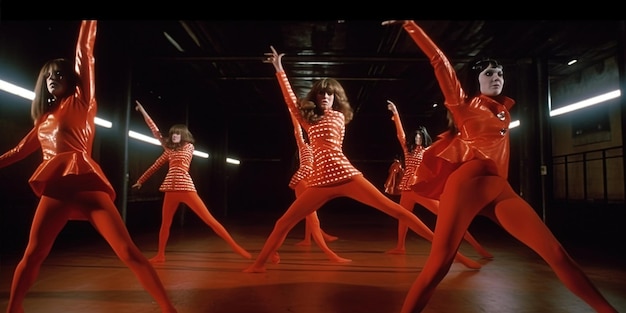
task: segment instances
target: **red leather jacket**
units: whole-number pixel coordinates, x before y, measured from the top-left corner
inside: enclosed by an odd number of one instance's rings
[[[97,162],[91,158],[95,129],[95,117],[97,109],[97,103],[95,98],[94,47],[96,37],[97,21],[82,21],[77,42],[75,60],[77,74],[80,79],[80,83],[77,87],[74,95],[61,100],[57,107],[40,118],[32,130],[22,139],[18,145],[0,157],[0,168],[21,160],[38,149],[42,148],[43,160],[29,179],[31,187],[36,195],[40,198],[49,183],[55,184],[58,179],[76,175],[93,176],[90,180],[90,186],[106,191],[114,200],[116,194]],[[80,190],[85,186],[84,182],[73,186],[67,186],[67,190]]]
[[[458,134],[444,133],[438,136],[438,140],[430,146],[424,154],[422,163],[418,170],[418,183],[413,186],[413,190],[431,197],[438,197],[449,174],[462,163],[475,159],[484,160],[488,165],[486,175],[496,175],[507,178],[509,162],[509,126],[511,119],[509,111],[516,101],[505,96],[489,97],[482,95],[474,97],[469,97],[462,88],[454,69],[444,54],[415,22],[411,21],[403,26],[410,36],[429,59],[445,99],[444,104],[452,114],[455,124],[459,130]]]

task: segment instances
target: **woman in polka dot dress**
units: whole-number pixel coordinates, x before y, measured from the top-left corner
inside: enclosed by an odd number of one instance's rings
[[[335,79],[327,78],[316,81],[307,95],[299,105],[282,66],[281,59],[284,54],[278,54],[272,46],[272,51],[264,62],[274,64],[277,78],[289,109],[308,134],[314,157],[313,168],[308,180],[308,187],[295,200],[287,210],[276,222],[273,230],[267,239],[260,253],[253,264],[244,270],[244,272],[258,273],[266,271],[265,263],[283,243],[289,231],[301,220],[318,209],[327,202],[338,197],[348,197],[377,209],[407,224],[411,229],[432,241],[432,231],[413,214],[387,197],[362,175],[360,171],[353,166],[343,152],[342,148],[346,123],[352,119],[353,112],[344,90],[340,83]],[[480,269],[481,264],[458,253],[456,259],[471,269]]]
[[[425,127],[421,126],[413,132],[411,137],[407,138],[396,106],[393,102],[388,100],[388,108],[393,114],[392,119],[396,127],[396,135],[399,142],[402,147],[405,162],[405,171],[403,176],[399,183],[398,187],[401,193],[399,203],[406,209],[412,212],[415,204],[419,204],[437,216],[438,213],[439,200],[424,197],[412,191],[412,186],[417,180],[417,170],[421,163],[424,153],[433,142]],[[396,247],[387,251],[387,253],[394,254],[405,254],[406,250],[405,245],[408,228],[406,224],[398,222],[398,239]],[[467,230],[463,238],[483,257],[491,259],[494,256],[488,252]]]

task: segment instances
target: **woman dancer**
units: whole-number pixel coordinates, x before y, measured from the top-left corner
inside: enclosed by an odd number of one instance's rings
[[[305,133],[303,131],[297,120],[290,114],[291,119],[294,127],[294,134],[298,149],[298,155],[299,167],[292,177],[289,183],[289,187],[295,191],[297,197],[306,187],[305,178],[307,178],[312,169],[313,155]],[[315,216],[309,215],[305,222],[305,232],[303,240],[295,244],[298,246],[310,246],[311,244],[312,231],[315,226],[311,223],[316,223],[319,227],[319,219],[316,212]],[[321,233],[325,242],[331,242],[337,240],[339,237],[328,234],[320,227]],[[311,221],[310,217],[313,218]]]
[[[20,142],[17,146],[0,156],[0,169],[24,158],[39,149],[43,152],[43,160],[28,181],[34,192],[40,199],[32,223],[27,247],[22,258],[16,267],[10,291],[7,313],[24,313],[23,302],[27,292],[35,282],[42,264],[48,255],[58,235],[69,220],[88,220],[113,249],[116,254],[134,273],[142,285],[154,298],[163,312],[177,312],[169,299],[157,273],[132,240],[114,203],[115,192],[99,165],[91,156],[95,130],[95,118],[97,107],[95,92],[95,66],[94,47],[97,30],[97,21],[81,21],[76,48],[74,63],[66,59],[53,59],[44,64],[39,73],[31,108],[34,127]]]
[[[379,210],[408,224],[410,228],[425,238],[432,240],[432,231],[413,214],[388,198],[364,177],[361,172],[354,167],[343,153],[342,148],[345,126],[352,118],[353,113],[344,90],[338,81],[328,78],[316,81],[298,109],[297,100],[284,71],[281,61],[284,54],[278,54],[272,46],[272,51],[264,62],[273,64],[282,91],[289,109],[308,134],[314,157],[313,169],[307,181],[308,186],[295,200],[283,215],[279,218],[256,260],[245,272],[266,272],[265,264],[267,260],[283,243],[288,233],[299,221],[317,210],[328,201],[341,196],[349,197]],[[481,264],[458,253],[456,258],[469,268],[478,269]]]
[[[449,111],[454,129],[447,132],[425,152],[422,163],[418,169],[418,181],[414,188],[415,192],[433,195],[440,194],[440,202],[431,251],[424,267],[411,287],[405,299],[401,313],[422,312],[437,287],[450,269],[454,256],[469,225],[477,213],[487,216],[509,233],[540,255],[554,271],[564,285],[599,313],[614,313],[618,311],[608,302],[565,250],[529,204],[514,191],[507,180],[509,161],[509,139],[508,128],[510,121],[509,109],[514,105],[514,100],[501,94],[504,83],[503,67],[494,59],[485,59],[475,63],[466,89],[462,88],[453,67],[444,54],[414,21],[384,21],[383,25],[400,23],[430,61],[445,98],[445,104]]]
[[[298,121],[290,109],[290,116],[294,129],[294,135],[297,144],[299,155],[299,167],[292,177],[289,183],[289,187],[294,190],[297,198],[307,188],[307,184],[306,180],[311,173],[313,166],[313,152]],[[334,240],[338,237],[328,235],[321,230],[319,219],[316,211],[306,216],[305,221],[305,239],[296,245],[309,246],[311,237],[324,252],[331,261],[344,263],[352,260],[340,257],[326,245],[327,236]],[[278,253],[271,258],[275,264],[278,260]]]
[[[388,108],[393,114],[392,119],[395,125],[397,138],[402,148],[405,162],[405,169],[404,174],[399,183],[398,188],[400,191],[400,205],[412,212],[415,204],[420,204],[437,216],[438,200],[430,199],[413,192],[411,187],[417,180],[416,172],[422,160],[424,153],[433,142],[425,127],[421,126],[413,132],[411,137],[407,138],[396,106],[392,101],[388,100]],[[399,220],[398,225],[398,239],[396,247],[386,252],[393,254],[405,254],[406,250],[405,245],[408,226]],[[465,232],[464,239],[482,256],[486,258],[494,258],[491,254],[483,248],[469,232]]]
[[[312,169],[313,155],[307,138],[297,120],[291,114],[290,117],[294,126],[294,135],[296,139],[298,150],[298,155],[299,167],[290,180],[289,187],[295,191],[296,197],[306,188],[306,184],[304,180],[310,173]],[[303,240],[295,244],[298,246],[311,246],[311,241],[312,233],[315,226],[313,224],[317,223],[318,227],[320,224],[316,213],[313,214],[316,216],[308,215],[305,222],[305,231]],[[321,233],[325,242],[337,241],[338,237],[327,233],[320,227]],[[315,218],[310,221],[310,217]]]
[[[180,203],[184,203],[206,223],[214,232],[228,243],[235,252],[247,259],[251,259],[251,254],[239,245],[228,232],[212,215],[197,193],[195,186],[189,173],[189,169],[193,156],[195,138],[184,124],[176,124],[170,127],[168,137],[164,138],[158,128],[139,101],[136,101],[136,110],[142,114],[154,137],[160,141],[164,150],[160,157],[143,173],[132,187],[139,189],[145,181],[167,162],[169,165],[167,174],[159,189],[160,191],[165,193],[162,209],[162,222],[160,228],[157,254],[149,260],[154,263],[160,263],[165,262],[165,252],[173,217]]]

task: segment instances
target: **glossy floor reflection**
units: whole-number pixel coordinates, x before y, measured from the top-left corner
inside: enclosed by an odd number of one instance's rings
[[[327,213],[320,215],[324,229],[340,239],[328,245],[341,256],[354,260],[346,264],[330,263],[317,246],[303,247],[294,245],[302,238],[303,226],[298,224],[280,250],[281,264],[267,264],[268,273],[254,274],[241,272],[252,262],[237,255],[205,225],[188,222],[186,226],[173,225],[165,263],[155,266],[181,313],[390,313],[399,312],[405,294],[425,262],[430,246],[429,242],[412,233],[408,237],[408,255],[390,255],[383,252],[395,245],[395,220],[376,212],[345,217],[340,213]],[[540,258],[487,220],[471,225],[475,237],[496,257],[492,260],[480,260],[484,265],[480,271],[468,270],[456,262],[440,285],[424,313],[444,313],[484,312],[493,313],[589,313],[593,311],[564,287]],[[116,257],[105,243],[85,226],[87,234],[80,240],[60,239],[44,265],[37,281],[27,296],[24,307],[27,313],[159,312],[157,307],[132,274]],[[623,256],[618,251],[613,254],[593,248],[576,246],[565,243],[571,253],[609,300],[622,312],[626,312],[626,269]],[[246,219],[220,219],[236,240],[256,257],[273,225],[273,220],[251,217]],[[2,255],[0,267],[0,305],[3,311],[6,307],[11,276],[19,253]],[[147,257],[152,257],[156,248],[158,226],[155,230],[131,233]],[[480,256],[464,243],[461,249],[467,255],[478,260]]]

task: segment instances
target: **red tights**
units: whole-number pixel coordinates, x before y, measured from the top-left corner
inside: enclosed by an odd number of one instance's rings
[[[290,230],[301,220],[318,209],[327,202],[338,197],[348,197],[377,209],[407,224],[409,228],[426,238],[432,240],[432,231],[412,213],[407,210],[387,197],[360,174],[341,184],[328,187],[309,187],[302,194],[298,196],[288,209],[276,222],[273,230],[267,239],[261,251],[253,264],[243,272],[266,272],[265,263],[282,244]],[[457,258],[467,266],[474,268],[480,268],[480,264],[456,252]]]
[[[506,179],[498,176],[489,176],[483,163],[477,159],[464,164],[449,176],[442,194],[430,254],[424,267],[411,287],[405,299],[401,312],[406,313],[421,312],[431,297],[436,287],[449,271],[456,252],[469,225],[475,216],[480,213],[490,218],[510,234],[540,255],[552,269],[565,286],[599,313],[613,313],[617,312],[600,293],[581,269],[568,254],[529,204],[516,194]]]
[[[310,242],[313,230],[316,226],[313,224],[317,223],[320,228],[320,231],[325,242],[331,242],[337,240],[338,236],[334,236],[327,233],[322,229],[316,212],[306,216],[304,239],[296,244],[300,246],[308,246],[312,243]],[[302,180],[296,185],[295,190],[295,194],[297,198],[307,187],[306,183]]]
[[[401,191],[400,205],[410,212],[413,212],[414,206],[418,204],[429,210],[431,212],[436,215],[438,214],[439,201],[421,196],[411,190]],[[387,251],[387,253],[394,254],[405,254],[406,250],[405,246],[408,229],[407,225],[400,221],[398,222],[398,240],[395,248]],[[467,230],[463,238],[482,256],[486,258],[493,258],[493,255],[486,250]]]
[[[32,222],[28,244],[24,254],[17,266],[14,273],[7,310],[6,313],[23,313],[23,301],[27,292],[35,282],[42,264],[50,252],[56,238],[69,219],[77,217],[88,220],[109,244],[115,253],[134,273],[143,287],[149,292],[159,305],[162,311],[170,313],[177,312],[167,296],[165,289],[156,272],[132,240],[113,202],[107,193],[98,191],[85,191],[66,195],[61,198],[53,198],[45,195],[41,197]]]
[[[316,210],[312,213],[307,215],[305,219],[305,239],[297,245],[306,245],[305,243],[310,235],[323,252],[326,254],[330,261],[342,263],[352,262],[350,259],[342,258],[329,248],[326,242],[326,236],[333,237],[325,234],[321,228],[319,219]],[[300,181],[295,188],[296,199],[298,197],[306,190],[307,186],[304,181]],[[275,264],[279,259],[277,254],[271,258]]]
[[[228,232],[212,215],[204,203],[196,192],[188,191],[176,191],[174,192],[166,192],[164,198],[162,210],[162,222],[160,228],[159,235],[158,250],[156,255],[150,259],[153,262],[165,262],[165,252],[170,233],[170,228],[176,211],[181,203],[185,204],[205,223],[219,236],[227,242],[232,249],[246,259],[251,259],[251,254],[239,245]]]

